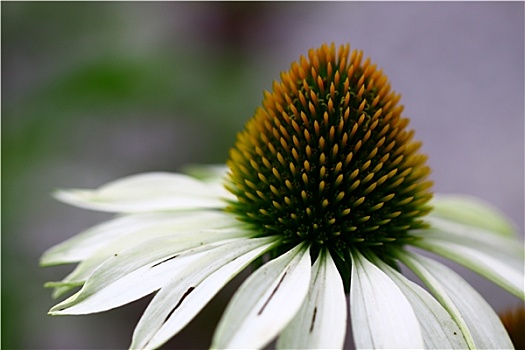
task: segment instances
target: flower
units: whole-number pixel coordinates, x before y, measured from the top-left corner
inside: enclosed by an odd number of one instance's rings
[[[265,95],[263,103],[238,137],[226,167],[197,167],[198,177],[183,174],[151,173],[120,179],[95,190],[64,190],[56,193],[57,199],[82,208],[119,213],[115,219],[86,231],[48,250],[41,259],[42,265],[79,263],[75,270],[60,282],[47,283],[56,298],[81,285],[81,289],[51,309],[51,315],[77,315],[109,310],[156,292],[133,333],[131,348],[158,348],[189,323],[224,285],[249,265],[258,267],[237,290],[217,327],[211,348],[263,348],[278,335],[277,348],[342,348],[350,317],[356,348],[511,348],[511,342],[499,318],[483,298],[454,271],[420,251],[434,253],[468,267],[517,296],[524,298],[522,265],[524,252],[511,222],[490,205],[472,197],[454,195],[432,195],[426,156],[419,152],[420,142],[413,141],[413,131],[407,130],[408,120],[401,116],[400,96],[392,92],[386,76],[358,51],[350,52],[349,45],[336,49],[333,44],[309,51],[308,59],[302,56]],[[429,292],[400,274],[400,263],[412,270],[426,286]],[[350,316],[346,311],[348,293]]]

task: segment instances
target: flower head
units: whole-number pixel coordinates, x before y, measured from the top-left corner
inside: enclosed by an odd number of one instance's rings
[[[292,65],[265,95],[263,103],[238,137],[226,169],[221,167],[200,168],[201,179],[181,174],[153,173],[133,176],[106,185],[95,191],[73,190],[57,192],[58,199],[85,208],[120,213],[118,217],[51,248],[42,258],[42,265],[78,262],[77,268],[61,282],[48,283],[57,297],[81,285],[80,290],[51,309],[52,315],[92,313],[111,309],[156,292],[134,331],[131,348],[158,348],[185,326],[228,281],[256,260],[260,266],[237,290],[218,325],[211,346],[215,348],[262,348],[278,335],[277,348],[342,348],[347,328],[347,292],[355,344],[359,348],[507,348],[513,346],[497,315],[476,291],[452,270],[416,251],[421,249],[446,257],[477,272],[523,299],[523,247],[517,243],[514,227],[497,210],[476,199],[460,196],[431,196],[426,156],[419,153],[420,143],[413,140],[397,94],[392,93],[386,77],[358,51],[324,45]],[[425,283],[428,292],[399,273],[399,264],[404,264]]]

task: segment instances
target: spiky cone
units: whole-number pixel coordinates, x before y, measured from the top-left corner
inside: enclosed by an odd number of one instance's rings
[[[239,198],[228,208],[242,220],[258,228],[262,235],[282,235],[284,250],[303,241],[311,243],[315,252],[326,246],[333,254],[349,262],[349,249],[371,249],[381,256],[388,255],[391,245],[402,245],[414,238],[406,232],[426,226],[421,217],[429,211],[431,181],[426,179],[431,170],[425,164],[427,156],[418,152],[422,143],[413,140],[413,131],[406,129],[410,120],[402,117],[403,106],[398,104],[400,96],[391,91],[387,77],[368,59],[362,62],[363,52],[354,50],[349,58],[349,45],[342,46],[337,53],[333,45],[309,50],[309,61],[304,57],[293,64],[288,72],[281,74],[281,82],[274,82],[272,92],[265,92],[263,104],[239,135],[228,162],[231,172],[231,181],[227,187]]]

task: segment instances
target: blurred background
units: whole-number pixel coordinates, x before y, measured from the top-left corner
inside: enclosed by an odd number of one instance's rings
[[[149,298],[107,313],[87,316],[50,317],[45,314],[54,303],[43,283],[63,278],[73,267],[38,268],[38,259],[45,249],[110,217],[70,207],[54,201],[49,194],[57,187],[93,188],[119,177],[147,171],[176,171],[187,163],[224,163],[235,136],[262,100],[262,91],[308,49],[326,42],[347,43],[362,50],[387,73],[395,90],[401,93],[405,112],[430,159],[436,191],[474,194],[495,204],[516,222],[523,235],[524,195],[524,2],[447,3],[389,2],[282,3],[62,2],[2,2],[2,227],[2,349],[80,349],[127,348],[134,327]],[[220,294],[191,325],[167,344],[164,348],[205,348],[236,281]],[[474,285],[498,312],[519,304],[517,299],[467,270],[454,267]]]

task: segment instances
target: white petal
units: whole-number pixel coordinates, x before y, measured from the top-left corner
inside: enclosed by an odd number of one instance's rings
[[[426,349],[465,349],[469,347],[465,341],[459,328],[447,311],[425,290],[405,277],[383,262],[379,260],[375,262],[396,284],[401,290],[407,298],[412,306],[419,321],[422,331]]]
[[[398,258],[413,271],[427,286],[454,319],[462,331],[469,348],[504,349],[514,348],[499,318],[490,306],[466,281],[453,271],[437,261],[409,252],[398,253]]]
[[[232,348],[261,348],[268,344],[288,323],[294,316],[299,309],[307,294],[311,271],[309,250],[302,245],[296,247],[279,257],[265,264],[249,277],[234,295],[225,312],[216,330],[211,347],[219,349]]]
[[[431,215],[462,223],[469,225],[475,225],[488,231],[511,237],[516,236],[517,230],[515,224],[498,209],[489,203],[479,198],[471,196],[454,194],[450,195],[446,195],[440,194],[435,196],[432,201],[433,210]]]
[[[203,239],[207,243],[229,238],[242,237],[250,236],[251,232],[239,228],[233,227],[231,228],[218,229],[188,230],[181,233],[171,234],[171,230],[163,231],[153,231],[149,233],[151,237],[148,241],[141,240],[136,241],[127,237],[123,237],[98,250],[78,265],[75,270],[63,279],[62,284],[68,284],[74,282],[78,282],[85,281],[90,274],[107,259],[114,255],[137,246],[137,255],[150,253],[143,248],[149,240],[156,246],[155,240],[162,243],[163,237],[172,237],[168,239],[178,240],[176,236],[181,235],[181,241],[185,244],[201,244]],[[55,297],[66,291],[58,289],[54,294]],[[61,283],[53,283],[57,286]],[[160,249],[165,249],[165,247],[160,247]]]
[[[329,252],[322,251],[313,266],[308,296],[305,302],[290,324],[284,330],[278,340],[277,345],[279,349],[343,349],[347,325],[347,307],[343,284],[336,266]]]
[[[143,266],[138,267],[130,272],[125,271],[121,274],[119,269],[112,266],[112,259],[95,270],[92,276],[88,279],[83,287],[79,292],[52,308],[49,314],[56,315],[74,315],[94,313],[105,311],[124,305],[139,299],[161,288],[171,276],[186,269],[205,252],[180,256],[174,255],[157,262],[151,262]]]
[[[350,308],[352,320],[352,326],[355,344],[357,348],[373,348],[377,349],[392,348],[423,348],[424,344],[419,323],[411,305],[403,293],[397,286],[386,274],[356,251],[352,255],[352,266],[350,296]]]
[[[425,238],[414,242],[415,246],[422,248],[452,260],[478,273],[482,276],[490,280],[520,298],[525,299],[524,280],[523,270],[519,270],[513,267],[514,264],[510,263],[506,260],[497,259],[491,255],[479,250],[462,245],[428,238]]]
[[[504,259],[507,257],[519,260],[521,266],[524,255],[524,249],[523,244],[516,239],[516,237],[500,235],[472,225],[469,225],[430,215],[428,215],[426,219],[432,226],[420,236],[443,240],[457,243],[477,249],[482,250],[493,255],[497,255]]]
[[[106,260],[102,261],[99,265],[92,267],[92,272],[81,290],[51,309],[51,314],[75,314],[99,312],[112,307],[122,305],[118,298],[101,302],[97,297],[97,293],[107,288],[129,274],[139,269],[134,275],[139,275],[145,271],[140,268],[153,265],[196,247],[204,249],[211,243],[236,237],[239,233],[234,230],[223,231],[211,230],[205,230],[198,232],[190,232],[186,234],[169,236],[150,240],[140,245],[124,251],[117,251]],[[130,296],[123,296],[124,302],[128,303]],[[143,290],[156,287],[152,285]],[[117,287],[123,282],[118,282]],[[68,288],[67,283],[64,288]],[[75,281],[66,281],[70,283]]]
[[[95,190],[82,190],[78,189],[58,191],[55,195],[56,198],[69,204],[88,209],[103,211],[128,213],[167,210],[179,210],[205,208],[224,208],[226,204],[225,197],[231,198],[226,189],[197,180],[187,175],[164,173],[147,173],[132,176],[111,182]]]
[[[233,277],[242,270],[251,262],[270,248],[275,241],[275,238],[265,238],[249,239],[224,245],[213,250],[205,252],[198,261],[193,262],[187,269],[170,278],[169,282],[155,296],[145,311],[136,328],[133,337],[133,341],[130,347],[134,349],[151,348],[158,348],[188,324],[220,289]]]
[[[205,210],[180,212],[143,213],[124,216],[96,226],[73,237],[51,248],[43,254],[40,263],[44,266],[83,261],[102,248],[106,247],[119,239],[123,239],[118,246],[136,244],[155,237],[198,229],[230,227],[238,226],[239,222],[231,215],[220,211]]]

